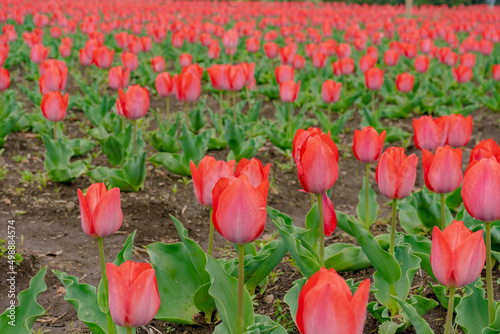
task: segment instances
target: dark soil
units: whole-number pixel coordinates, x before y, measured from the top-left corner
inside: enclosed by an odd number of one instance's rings
[[[48,266],[46,277],[47,291],[40,295],[39,302],[46,310],[46,314],[38,319],[34,327],[54,333],[88,333],[88,329],[78,318],[72,306],[64,300],[64,289],[51,270],[60,270],[79,277],[81,282],[97,285],[101,276],[98,255],[97,240],[87,237],[81,230],[80,215],[76,188],[85,189],[92,183],[86,175],[69,184],[57,184],[48,180],[45,186],[35,182],[27,183],[20,179],[22,172],[44,173],[43,160],[44,147],[38,135],[29,133],[12,133],[8,136],[0,162],[9,172],[4,181],[0,183],[0,236],[6,235],[8,219],[15,219],[18,249],[23,253],[24,260],[18,269],[17,292],[27,289],[30,280],[42,267]],[[136,261],[149,261],[142,246],[159,241],[169,243],[180,241],[170,215],[176,216],[189,231],[191,238],[200,243],[203,250],[207,248],[209,211],[197,203],[191,182],[185,183],[183,178],[171,174],[162,167],[156,168],[148,163],[148,173],[144,191],[137,193],[122,193],[121,197],[124,220],[120,231],[106,239],[104,244],[107,261],[111,261],[120,250],[127,236],[134,230],[138,230],[132,259]],[[268,205],[290,215],[296,225],[302,226],[310,205],[309,195],[299,192],[300,187],[293,162],[268,143],[256,155],[264,164],[272,163],[270,178],[271,186]],[[355,159],[352,153],[352,138],[354,130],[359,127],[360,119],[357,113],[346,125],[345,132],[340,135],[339,149],[341,153],[339,178],[333,189],[333,201],[336,209],[349,214],[355,214],[364,166]],[[286,304],[282,300],[294,281],[302,276],[286,258],[275,270],[278,275],[276,281],[268,286],[264,294],[256,296],[255,312],[285,322],[292,333],[298,333],[293,323]],[[474,114],[474,128],[472,140],[464,152],[464,170],[471,149],[480,139],[498,138],[498,116],[478,109]],[[212,333],[215,325],[189,326],[167,323],[155,320],[146,327],[158,329],[148,332],[200,333]],[[83,137],[79,123],[86,122],[81,112],[71,111],[64,120],[65,134],[69,137]],[[442,333],[446,312],[440,305],[424,316],[436,333]],[[415,276],[412,292],[421,286],[423,295],[429,298],[436,298],[427,283],[432,280],[422,272]],[[388,200],[379,194],[378,199],[382,214],[373,228],[374,233],[385,233],[388,213],[384,203]],[[215,244],[215,257],[221,257],[232,246],[216,233]],[[346,278],[352,278],[356,281],[372,277],[373,268],[356,272],[341,273]],[[326,242],[355,242],[339,229]],[[386,121],[387,125],[399,126],[413,133],[410,119]],[[0,258],[0,291],[6,283],[7,264],[5,258]],[[365,333],[377,333],[378,323],[368,312]],[[420,163],[416,188],[420,190],[424,186],[422,168]],[[274,230],[272,222],[268,221],[262,238],[267,238]],[[107,165],[106,157],[100,154],[92,163],[96,165]],[[411,141],[406,151],[422,156]],[[376,167],[374,163],[371,167],[371,183],[377,191],[374,175]],[[0,311],[7,307],[8,299],[0,298]],[[226,152],[208,152],[219,158],[225,158]],[[269,102],[262,106],[268,114],[273,107]],[[164,106],[160,100],[154,100],[152,106]],[[181,105],[174,104],[173,110],[182,110]],[[214,99],[210,98],[208,104],[217,104]],[[201,314],[196,320],[205,323]],[[139,329],[138,333],[146,333],[145,329]],[[148,147],[150,153],[154,152],[154,148]],[[404,333],[414,333],[412,328]],[[495,290],[499,290],[495,281]]]

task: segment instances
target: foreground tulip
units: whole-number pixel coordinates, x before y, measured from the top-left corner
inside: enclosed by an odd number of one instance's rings
[[[485,224],[486,253],[488,304],[490,324],[494,321],[494,307],[495,305],[493,292],[492,273],[491,250],[491,222],[500,219],[500,165],[495,160],[493,156],[488,159],[482,159],[479,161],[473,161],[465,173],[462,188],[462,197],[464,205],[468,213],[474,218],[483,221]]]
[[[415,146],[420,150],[426,149],[430,151],[434,151],[437,147],[442,146],[446,143],[447,138],[449,129],[449,119],[445,116],[434,119],[430,116],[423,116],[413,120],[414,138],[413,138]]]
[[[481,230],[474,233],[464,226],[464,222],[454,220],[447,228],[441,231],[434,225],[430,261],[434,275],[440,284],[450,288],[447,320],[444,334],[450,333],[453,314],[455,290],[465,286],[475,281],[480,275],[485,263],[486,255],[485,243],[483,239],[483,231]]]
[[[382,70],[374,67],[369,69],[365,72],[365,79],[366,87],[370,90],[374,91],[380,89],[384,81],[384,74]]]
[[[336,103],[339,101],[341,92],[342,84],[343,83],[336,83],[335,81],[331,80],[325,80],[322,85],[321,92],[322,98],[324,102],[329,104],[329,110],[332,103]]]
[[[473,73],[472,69],[465,65],[460,65],[456,68],[452,68],[452,71],[454,79],[459,83],[465,83],[469,82],[472,78]]]
[[[39,79],[39,84],[40,92],[42,95],[49,92],[62,91],[66,88],[68,69],[65,65],[60,67],[58,66],[51,66],[44,70],[42,74]]]
[[[414,153],[409,156],[405,156],[404,148],[394,147],[390,147],[381,155],[376,171],[376,181],[379,187],[379,191],[385,196],[393,200],[392,206],[393,212],[391,230],[391,236],[390,253],[394,255],[394,242],[396,227],[397,200],[402,199],[408,196],[415,185],[416,177],[416,173],[418,158]]]
[[[67,110],[69,97],[68,94],[62,95],[59,91],[46,93],[43,97],[41,103],[41,110],[46,119],[50,121],[54,122],[54,140],[57,140],[57,122],[61,121],[65,116]]]
[[[128,328],[143,326],[150,322],[159,310],[161,302],[156,280],[155,271],[149,263],[139,263],[127,261],[119,266],[112,263],[106,263],[106,270],[109,281],[109,309],[114,322],[120,326]]]
[[[403,93],[407,93],[412,91],[414,86],[414,76],[410,74],[406,73],[401,73],[397,75],[396,80],[396,86],[398,91]]]
[[[333,269],[321,268],[318,272],[311,276],[303,287],[299,295],[297,312],[296,317],[296,324],[301,334],[362,334],[366,317],[366,310],[370,289],[370,280],[366,279],[359,286],[354,296],[349,287],[342,277]]]
[[[166,65],[165,58],[161,56],[156,56],[151,59],[151,62],[152,68],[155,73],[160,73],[166,70]]]
[[[127,70],[124,71],[122,67],[118,66],[111,68],[108,73],[108,81],[110,88],[116,90],[125,88],[128,84],[130,72],[131,71]]]
[[[300,89],[301,82],[295,83],[294,81],[290,80],[289,81],[281,82],[279,91],[280,97],[283,102],[289,103],[293,103],[297,99]]]
[[[460,114],[451,114],[448,116],[449,124],[449,128],[446,143],[453,147],[461,147],[465,146],[469,143],[472,132],[473,125],[473,121],[472,116],[465,117]]]
[[[500,147],[492,138],[485,140],[481,140],[473,149],[471,153],[469,163],[473,161],[479,161],[484,158],[488,159],[489,158],[493,157],[496,161],[500,163]]]
[[[176,97],[180,102],[184,102],[185,106],[185,116],[186,122],[189,122],[189,118],[188,103],[196,100],[199,96],[201,92],[201,78],[196,76],[189,72],[179,74],[175,74],[173,78],[173,90]]]
[[[293,81],[294,79],[294,68],[288,65],[281,65],[275,68],[275,77],[278,84],[281,84],[282,82],[289,81]]]
[[[4,68],[0,68],[0,92],[2,92],[9,88],[11,82],[10,75],[10,74],[8,70]]]

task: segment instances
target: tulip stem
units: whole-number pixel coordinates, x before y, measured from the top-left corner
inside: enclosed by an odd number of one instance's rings
[[[448,334],[450,333],[453,316],[454,310],[454,299],[456,287],[452,286],[451,288],[450,286],[449,298],[448,305],[446,322],[444,334]]]
[[[324,267],[324,221],[322,205],[321,194],[317,194],[318,207],[319,213],[319,255],[320,267]]]
[[[54,141],[58,142],[57,141],[57,122],[54,122],[54,126],[53,130],[54,134]]]
[[[189,117],[188,104],[189,103],[185,102],[185,116],[186,124],[189,130]]]
[[[232,91],[233,107],[233,121],[236,125],[237,121],[236,104],[236,92],[234,91]]]
[[[223,117],[224,113],[223,104],[223,92],[221,89],[219,92],[219,93],[220,111],[219,109],[220,115],[220,130],[222,134],[223,128]]]
[[[137,121],[135,120],[133,120],[133,133],[134,151],[134,157],[137,153]]]
[[[491,222],[485,222],[486,236],[485,235],[486,243],[486,264],[487,286],[488,301],[489,321],[490,325],[495,319],[495,313],[494,309],[495,305],[494,300],[493,284],[492,271],[491,245]]]
[[[110,334],[114,333],[114,327],[109,308],[108,281],[106,271],[105,259],[103,245],[103,238],[98,238],[99,251],[100,259],[101,270],[102,274],[102,278],[104,286],[105,300],[106,308],[108,309],[107,313],[107,317],[108,333]]]
[[[212,219],[213,215],[213,209],[211,206],[210,211],[210,222],[209,241],[207,254],[212,257],[213,247],[214,231],[214,227]]]
[[[445,194],[440,194],[441,204],[441,228],[443,231],[446,227],[445,216]]]
[[[394,198],[392,202],[392,216],[391,231],[390,250],[390,254],[394,255],[395,243],[396,222],[397,208],[397,198]]]
[[[244,286],[244,245],[238,244],[239,261],[238,282],[238,305],[237,322],[238,334],[243,334],[244,330],[243,315],[244,317],[243,310]]]
[[[289,115],[288,126],[289,138],[292,138],[293,136],[293,128],[292,124],[293,110],[293,103],[290,103],[289,106]]]
[[[369,174],[370,164],[368,163],[366,163],[366,186],[365,195],[366,213],[365,211],[366,217],[366,228],[369,232],[370,228],[370,224],[369,207],[369,187],[370,189]]]
[[[315,195],[311,193],[311,208],[314,206],[315,202]]]
[[[132,328],[127,328],[127,334],[132,334],[133,330]]]
[[[250,96],[249,91],[247,86],[245,86],[245,90],[246,94],[247,102],[249,110],[250,110],[251,106],[250,101]]]
[[[376,94],[375,90],[372,90],[372,94],[371,103],[372,117],[375,113],[375,92]]]
[[[168,125],[170,110],[170,98],[168,95],[166,98],[166,115],[167,123]]]

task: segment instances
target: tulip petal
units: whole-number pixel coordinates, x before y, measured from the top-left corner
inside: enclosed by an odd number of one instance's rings
[[[455,259],[454,276],[456,281],[457,287],[462,287],[471,283],[480,275],[485,264],[486,254],[486,248],[483,236],[482,230],[474,233],[464,240],[455,251]]]
[[[98,236],[102,238],[110,235],[116,232],[121,227],[123,220],[123,214],[121,209],[120,192],[119,188],[113,188],[106,193],[100,200],[95,209],[94,214],[94,228]]]
[[[400,168],[400,178],[397,191],[397,198],[400,199],[407,197],[413,188],[415,184],[416,178],[416,170],[418,162],[418,157],[414,154],[410,154],[402,164]]]
[[[127,289],[124,283],[124,278],[121,273],[118,266],[112,263],[106,263],[106,270],[108,279],[109,289],[109,307],[112,318],[115,324],[122,326],[126,326],[126,313],[127,305],[123,301],[123,296],[127,296]]]
[[[89,236],[93,237],[97,235],[96,234],[93,227],[93,217],[88,207],[88,205],[84,196],[82,192],[79,188],[77,191],[79,201],[81,217],[81,223],[83,232]]]
[[[154,269],[149,269],[141,272],[139,276],[137,277],[129,288],[128,294],[124,296],[128,302],[126,303],[128,306],[127,323],[134,327],[142,326],[150,322],[159,310],[160,304],[160,299]]]
[[[327,194],[323,193],[321,195],[322,207],[324,223],[324,232],[327,237],[328,237],[332,234],[335,229],[337,225],[337,220],[335,211],[334,206],[331,200]]]
[[[324,193],[333,186],[337,179],[338,175],[338,167],[334,153],[328,145],[321,141],[319,141],[306,148],[303,155],[299,157],[301,167],[303,172],[299,176],[299,180],[304,189],[308,192],[318,194]]]
[[[384,153],[380,159],[376,171],[376,180],[378,184],[379,190],[382,194],[389,198],[394,198],[397,196],[398,184],[400,184],[399,180],[401,177],[399,169],[392,157],[388,154]]]
[[[434,275],[439,282],[443,285],[448,286],[455,283],[450,280],[452,275],[455,264],[455,257],[451,248],[446,238],[440,230],[434,225],[433,232],[433,238],[431,248],[431,254],[430,259],[432,268]]]

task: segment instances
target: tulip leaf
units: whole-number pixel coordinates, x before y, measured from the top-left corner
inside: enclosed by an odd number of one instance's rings
[[[45,311],[41,305],[37,302],[39,295],[47,289],[44,279],[46,273],[47,267],[43,267],[30,281],[29,288],[19,293],[17,297],[18,301],[18,305],[14,307],[12,304],[9,305],[12,309],[7,308],[4,313],[0,315],[0,332],[3,334],[31,334],[31,329],[37,318],[45,314]],[[7,286],[11,283],[7,280]],[[7,288],[3,291],[7,292]]]
[[[181,157],[179,154],[173,154],[165,152],[161,152],[151,156],[148,160],[156,164],[162,165],[168,170],[172,173],[176,175],[186,176],[190,176],[191,172],[189,166],[184,164],[180,161]]]
[[[447,207],[456,211],[461,204],[463,203],[462,199],[461,192],[462,187],[460,185],[456,190],[450,193],[446,196],[445,203]]]
[[[480,333],[489,325],[488,310],[488,303],[485,297],[485,291],[483,288],[483,283],[479,277],[472,283],[465,287],[465,292],[459,304],[456,308],[456,314],[455,322],[460,325],[466,334],[471,334]]]
[[[395,257],[382,249],[377,240],[372,236],[358,223],[348,220],[350,228],[364,252],[381,277],[389,284],[397,282],[401,276],[401,269]]]
[[[127,159],[127,160],[123,166],[124,174],[128,183],[134,187],[135,191],[142,190],[146,177],[146,151],[142,151],[136,155]]]
[[[307,241],[313,248],[318,253],[319,241],[319,216],[318,203],[316,202],[312,207],[308,213],[306,217],[305,224],[305,228],[309,231],[303,236],[303,240]]]
[[[209,290],[211,285],[210,281],[198,288],[193,297],[193,302],[196,307],[205,314],[205,317],[208,323],[211,321],[211,316],[213,312],[216,308],[215,302],[213,298],[209,293]]]
[[[102,146],[102,150],[107,157],[110,164],[114,167],[121,164],[124,159],[124,146],[114,135],[110,135],[104,142]]]
[[[343,213],[337,210],[336,209],[337,227],[339,227],[345,232],[352,236],[354,236],[349,224],[349,220],[354,220],[354,218]]]
[[[238,280],[227,273],[224,269],[222,263],[218,261],[210,256],[207,256],[207,262],[206,269],[210,276],[211,284],[209,291],[210,294],[214,299],[219,314],[227,331],[232,334],[238,333],[237,319],[238,289]],[[244,328],[254,324],[255,320],[252,303],[250,295],[246,289],[244,289],[244,316],[243,318]]]
[[[88,139],[82,138],[74,138],[76,139],[71,139],[67,140],[67,143],[69,147],[73,150],[73,155],[76,156],[80,156],[85,154],[91,150],[95,145],[95,143]]]
[[[66,289],[66,293],[64,299],[71,303],[77,312],[78,318],[88,326],[92,333],[99,334],[107,334],[107,315],[101,311],[98,304],[96,289],[94,286],[87,284],[79,284],[79,278],[74,276],[70,276],[63,272],[57,271],[53,271],[54,275],[58,278]]]
[[[150,144],[156,149],[161,152],[165,152],[174,153],[178,152],[179,148],[176,139],[171,136],[168,133],[164,132],[160,132],[159,130],[150,135],[149,140]]]
[[[306,284],[307,280],[306,278],[300,278],[302,279],[295,280],[292,287],[286,294],[284,298],[285,303],[290,307],[290,312],[294,321],[295,323],[296,321],[296,317],[298,306],[298,301],[300,293],[304,285]]]
[[[277,323],[273,321],[268,317],[263,315],[255,314],[255,323],[247,328],[247,330],[243,333],[248,334],[286,334],[287,332],[282,326]],[[223,323],[217,326],[213,334],[232,334],[228,330]]]
[[[427,191],[423,190],[413,194],[411,202],[414,207],[416,208],[419,219],[426,228],[431,229],[435,226],[440,227],[441,217],[441,205],[434,201],[433,196]],[[445,218],[446,222],[451,222],[453,218],[448,208],[446,206],[445,211]]]
[[[376,195],[375,191],[371,187],[369,184],[368,192],[368,196],[369,216],[367,220],[366,213],[366,177],[363,177],[363,185],[358,197],[359,201],[356,209],[359,221],[366,227],[371,226],[375,221],[377,217],[378,209],[378,204],[376,200]]]
[[[355,271],[371,267],[372,265],[370,261],[366,256],[362,250],[361,247],[343,243],[335,243],[325,248],[325,267],[329,269],[333,268],[337,271]]]
[[[395,296],[393,297],[408,316],[412,323],[415,329],[418,334],[434,334],[428,323],[419,315],[414,307],[406,302],[405,300]]]
[[[498,302],[496,306],[495,318],[494,322],[484,329],[483,330],[482,334],[495,334],[500,332],[500,308]]]
[[[441,305],[444,309],[448,309],[449,297],[447,294],[447,288],[441,285],[434,285],[429,282],[429,284],[440,303]],[[455,294],[454,303],[454,308],[456,311],[456,308],[460,302],[461,301],[461,297],[459,295]]]
[[[430,261],[431,248],[432,242],[428,238],[421,236],[408,234],[404,236],[404,242],[411,247],[411,253],[417,256],[421,259],[420,265],[424,271],[433,278],[435,279]]]

